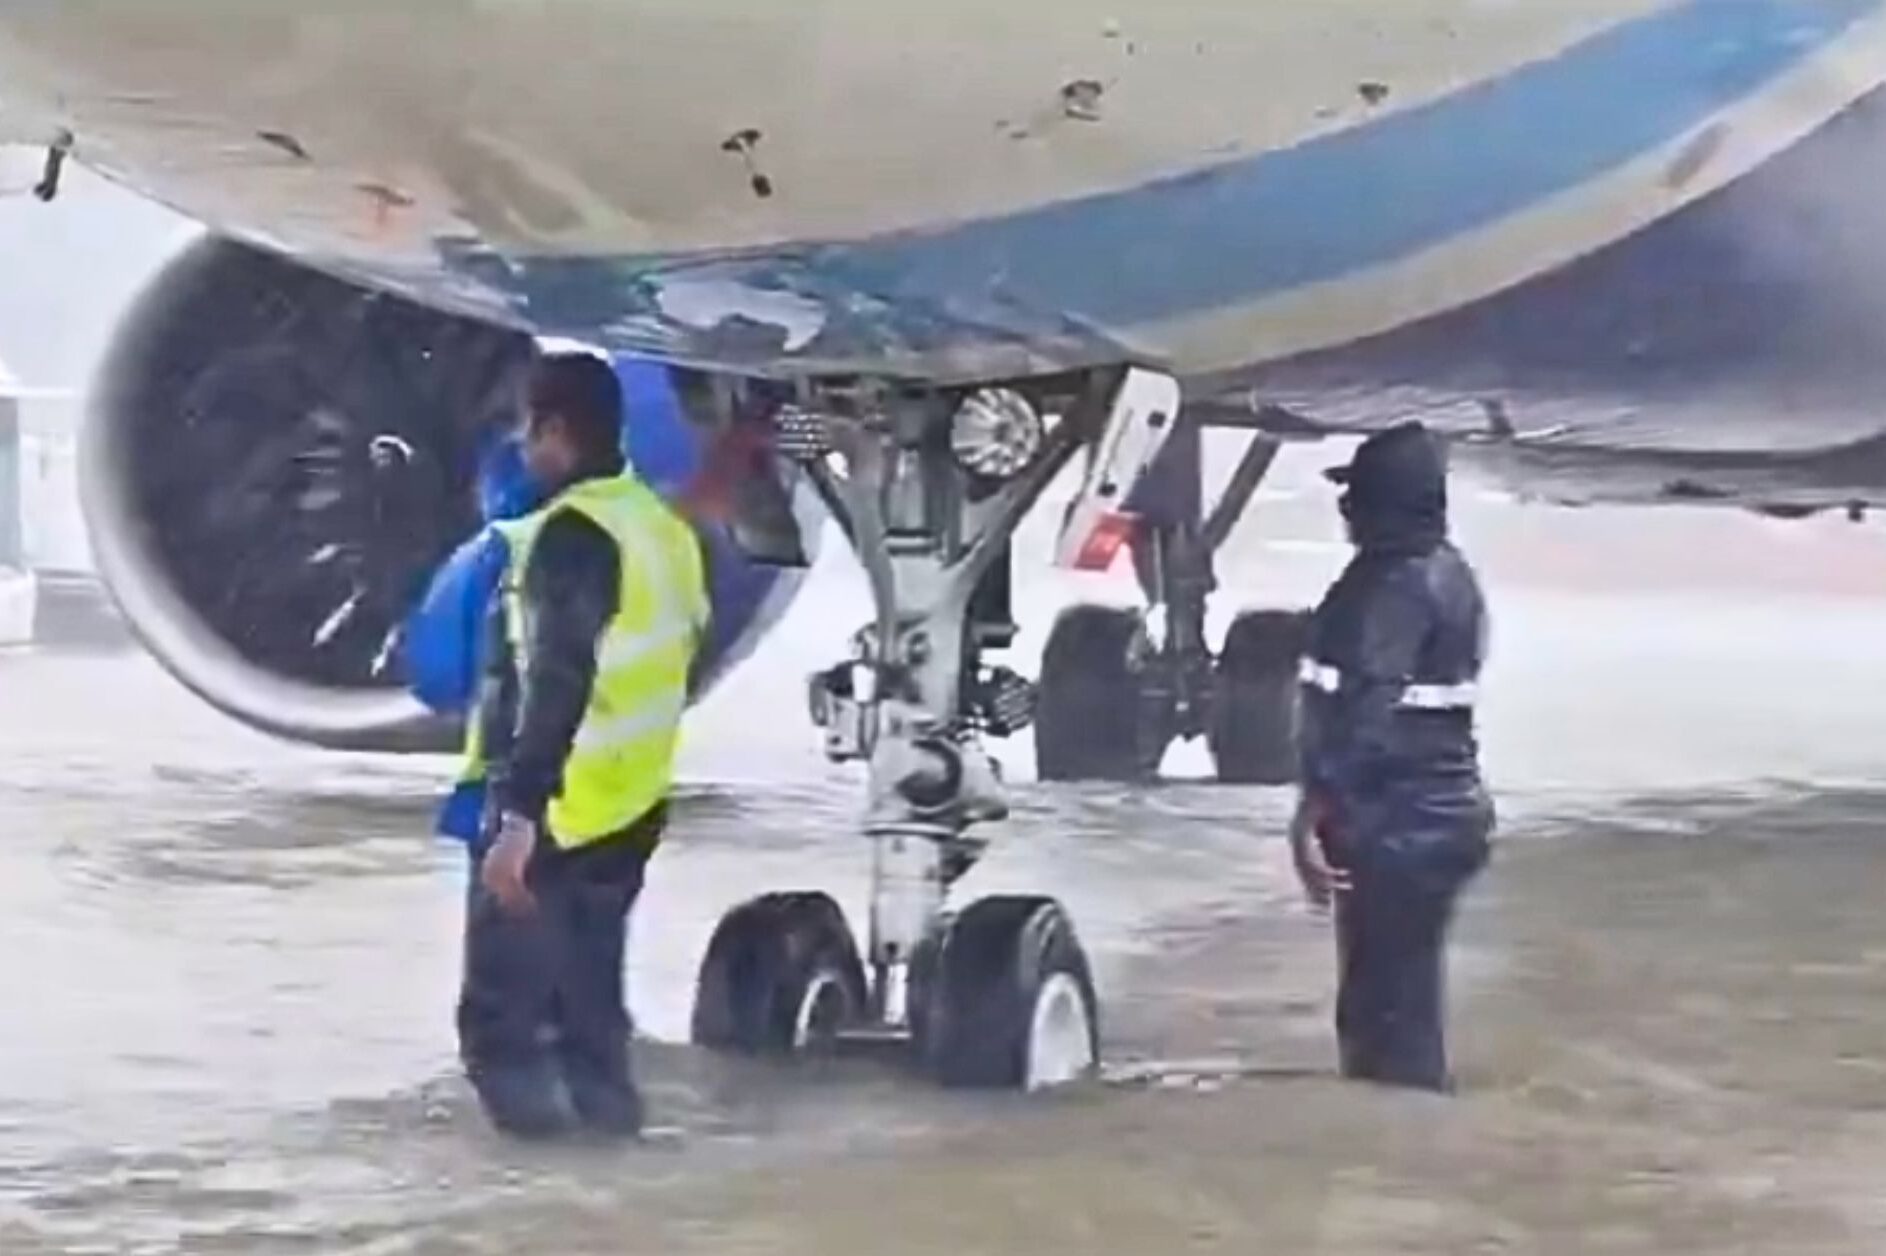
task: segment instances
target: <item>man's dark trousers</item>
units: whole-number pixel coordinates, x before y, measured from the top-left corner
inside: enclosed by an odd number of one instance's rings
[[[1410,826],[1389,839],[1357,842],[1346,860],[1352,887],[1337,900],[1337,925],[1340,980],[1336,1021],[1343,1074],[1352,1078],[1438,1091],[1453,1089],[1445,1042],[1445,946],[1459,895],[1486,860],[1486,829],[1481,823],[1451,824]]]
[[[592,846],[564,852],[543,836],[526,875],[537,906],[526,916],[507,912],[476,875],[483,848],[475,849],[465,920],[462,983],[457,1017],[461,1058],[491,1121],[502,1131],[520,1137],[552,1137],[583,1127],[614,1136],[638,1133],[643,1111],[629,1061],[631,1023],[624,996],[624,966],[628,917],[642,886],[647,857],[646,832],[633,831]]]

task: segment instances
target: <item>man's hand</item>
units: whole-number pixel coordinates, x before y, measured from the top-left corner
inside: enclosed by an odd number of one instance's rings
[[[1323,818],[1322,808],[1307,790],[1300,798],[1290,826],[1290,841],[1297,874],[1309,901],[1318,909],[1328,909],[1335,894],[1349,891],[1351,882],[1347,871],[1330,863],[1319,829]]]
[[[502,908],[513,915],[528,915],[536,909],[536,901],[527,884],[526,871],[537,840],[537,826],[526,818],[507,812],[501,816],[497,837],[481,863],[480,874],[483,885],[498,901]]]

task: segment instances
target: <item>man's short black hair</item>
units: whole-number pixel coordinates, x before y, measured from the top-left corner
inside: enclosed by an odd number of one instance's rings
[[[623,395],[620,380],[609,364],[598,356],[580,351],[558,351],[541,354],[531,369],[528,386],[528,411],[535,416],[556,415],[566,422],[579,445],[586,463],[599,469],[621,467],[622,459]]]

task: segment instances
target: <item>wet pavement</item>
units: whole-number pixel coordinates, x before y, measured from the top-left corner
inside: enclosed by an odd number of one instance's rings
[[[5,1256],[82,1253],[866,1252],[1875,1253],[1886,1247],[1886,890],[1885,597],[1885,536],[1688,518],[1631,531],[1628,517],[1488,511],[1462,526],[1494,585],[1499,657],[1485,729],[1505,824],[1495,864],[1464,905],[1453,967],[1458,1098],[1401,1095],[1331,1080],[1329,927],[1295,895],[1280,834],[1289,795],[1180,781],[1147,791],[1026,787],[989,858],[958,891],[1047,890],[1066,901],[1098,966],[1109,1081],[1038,1099],[939,1093],[887,1059],[782,1067],[712,1058],[682,1046],[693,967],[720,910],[760,890],[814,886],[861,907],[866,859],[853,830],[855,776],[822,763],[801,718],[801,679],[856,621],[856,574],[836,561],[755,663],[691,722],[685,797],[634,924],[630,986],[653,1117],[675,1133],[643,1148],[518,1149],[489,1135],[454,1070],[450,1024],[462,855],[424,835],[445,762],[330,755],[283,746],[228,725],[132,653],[54,651],[0,658],[0,1240]],[[1232,553],[1233,593],[1262,603],[1309,595],[1340,559],[1314,501],[1260,505],[1258,541]],[[1595,569],[1526,531],[1544,517],[1618,556]],[[1028,658],[1072,581],[1031,581]],[[1703,580],[1679,560],[1694,542],[1740,555]],[[1181,778],[1204,767],[1190,746],[1168,764]],[[1659,578],[1660,544],[1690,579]],[[1004,755],[1025,777],[1026,739]]]

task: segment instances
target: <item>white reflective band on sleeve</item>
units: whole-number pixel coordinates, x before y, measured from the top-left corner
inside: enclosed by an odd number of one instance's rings
[[[1473,708],[1478,700],[1478,686],[1474,681],[1452,684],[1417,684],[1405,686],[1396,705],[1405,709],[1437,711]],[[1341,669],[1307,658],[1301,661],[1299,668],[1299,681],[1304,685],[1332,695],[1340,691],[1343,678]]]
[[[605,751],[630,743],[642,737],[676,726],[680,723],[686,704],[685,694],[652,703],[642,710],[610,720],[586,722],[579,730],[574,743],[575,749],[590,753]]]
[[[1330,694],[1336,693],[1340,687],[1341,675],[1339,669],[1305,657],[1299,664],[1299,679],[1300,683]]]
[[[1474,706],[1478,696],[1478,687],[1473,681],[1447,685],[1411,685],[1405,688],[1398,704],[1404,708],[1423,710],[1443,710],[1466,709]]]

